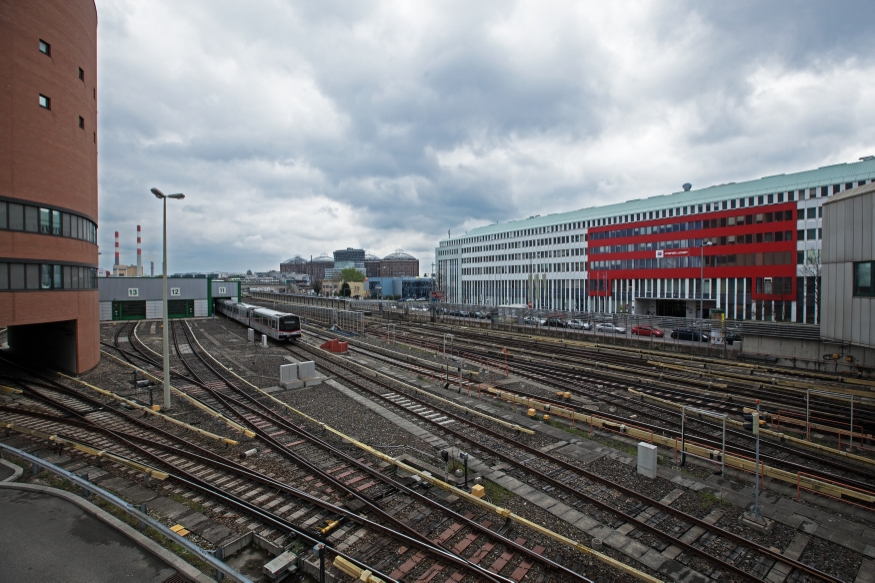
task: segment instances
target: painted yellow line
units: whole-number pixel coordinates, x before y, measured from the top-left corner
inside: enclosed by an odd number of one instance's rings
[[[101,394],[122,402],[135,409],[141,410],[147,413],[198,434],[231,445],[237,445],[238,441],[215,434],[193,426],[151,409],[147,406],[141,405],[131,400],[121,396],[113,392],[94,386],[79,379],[74,378],[58,372],[57,374],[69,380],[73,381]]]
[[[152,477],[159,480],[165,480],[169,474],[142,463],[102,450],[97,449],[78,442],[24,426],[11,423],[0,423],[0,427],[8,430],[13,431],[56,443],[69,446],[77,450],[99,458],[104,459],[127,466],[142,473],[147,473]]]
[[[217,411],[181,390],[171,385],[170,390],[175,394],[188,402],[208,415],[224,423],[231,428],[242,433],[251,438],[255,437],[255,433],[233,421]],[[157,385],[163,387],[163,379],[156,376],[134,365],[116,357],[104,351],[100,351],[106,356],[112,359],[118,363],[134,370],[155,381]]]

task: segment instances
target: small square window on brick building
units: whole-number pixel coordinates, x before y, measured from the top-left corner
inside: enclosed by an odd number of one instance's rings
[[[80,129],[84,129],[84,121],[85,121],[83,117],[79,116],[79,127]]]
[[[39,42],[39,48],[40,52],[50,56],[51,54],[51,49],[50,44],[40,39]]]
[[[80,67],[78,70],[78,77],[79,79],[84,81],[84,70]]]
[[[42,107],[46,109],[50,109],[50,102],[51,104],[50,98],[44,95],[40,94],[39,97],[39,105]]]

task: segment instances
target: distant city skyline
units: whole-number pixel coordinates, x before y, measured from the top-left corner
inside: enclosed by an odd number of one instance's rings
[[[101,269],[110,269],[114,230],[122,232],[122,252],[131,258],[136,224],[143,224],[143,260],[160,262],[161,208],[148,189],[186,193],[186,199],[168,207],[169,270],[195,271],[219,265],[236,270],[265,270],[296,253],[309,256],[352,245],[382,257],[400,246],[420,260],[421,272],[430,272],[437,240],[481,225],[675,192],[687,181],[695,188],[850,161],[875,152],[875,60],[874,41],[861,24],[875,16],[873,3],[772,3],[620,2],[601,5],[486,2],[312,4],[295,2],[263,4],[113,0],[98,0],[98,124]]]

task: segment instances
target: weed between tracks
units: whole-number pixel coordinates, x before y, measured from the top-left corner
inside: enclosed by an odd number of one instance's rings
[[[513,492],[495,483],[488,480],[483,480],[482,485],[484,486],[485,496],[489,502],[497,506],[503,507],[505,503],[515,496]]]
[[[169,498],[174,501],[187,506],[191,508],[197,512],[206,516],[209,512],[208,508],[199,503],[178,494],[174,494]]]

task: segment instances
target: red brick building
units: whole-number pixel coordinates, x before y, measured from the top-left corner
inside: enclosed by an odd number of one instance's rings
[[[99,363],[99,320],[96,272],[98,263],[97,234],[98,207],[96,126],[97,122],[97,11],[93,0],[7,0],[0,4],[0,161],[0,326],[8,327],[8,340],[11,350],[32,355],[79,374]]]

